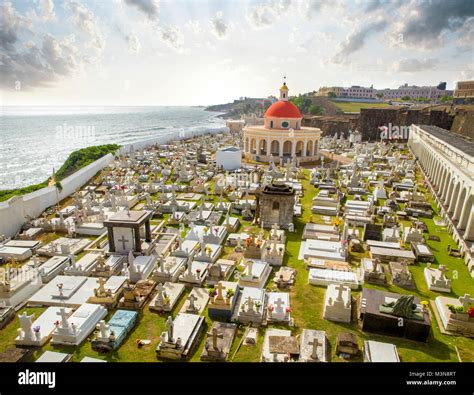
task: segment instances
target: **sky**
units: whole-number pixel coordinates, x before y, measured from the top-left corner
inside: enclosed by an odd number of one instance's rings
[[[396,88],[404,83],[431,86],[446,80],[449,89],[454,89],[456,81],[474,78],[474,2],[470,0],[266,0],[262,1],[146,0],[22,0],[18,1],[0,0],[0,101],[2,105],[205,105],[229,102],[240,97],[265,97],[277,94],[284,75],[292,95],[313,91],[322,86],[373,86],[377,88]]]

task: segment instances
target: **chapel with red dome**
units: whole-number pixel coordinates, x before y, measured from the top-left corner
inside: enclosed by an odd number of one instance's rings
[[[265,113],[262,121],[263,125],[246,125],[243,130],[244,154],[246,158],[254,160],[267,162],[272,161],[283,161],[294,158],[299,162],[315,161],[318,157],[318,145],[321,134],[320,128],[302,127],[303,116],[297,106],[290,101],[288,95],[289,89],[285,81],[279,90],[280,92],[279,100],[270,105]]]

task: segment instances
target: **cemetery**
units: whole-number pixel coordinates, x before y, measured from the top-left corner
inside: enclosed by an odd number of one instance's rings
[[[473,299],[472,269],[452,235],[452,229],[439,219],[440,213],[431,187],[406,145],[374,142],[350,146],[346,139],[329,136],[320,138],[320,149],[345,155],[346,164],[322,155],[313,162],[301,164],[297,157],[260,162],[234,156],[242,150],[240,135],[220,133],[153,145],[117,155],[108,166],[68,197],[35,218],[28,218],[18,234],[0,238],[0,298],[0,351],[6,359],[34,361],[153,361],[288,362],[467,361],[474,360]],[[219,165],[211,157],[220,151]],[[37,349],[37,353],[11,350]]]

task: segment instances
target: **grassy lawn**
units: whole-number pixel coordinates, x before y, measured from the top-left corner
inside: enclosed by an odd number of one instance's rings
[[[287,232],[286,251],[283,264],[297,269],[296,283],[291,289],[291,313],[295,325],[291,328],[293,335],[299,335],[304,328],[322,330],[326,331],[329,342],[330,361],[343,362],[335,353],[336,340],[338,333],[350,331],[358,336],[360,348],[366,339],[394,343],[397,347],[401,360],[407,362],[427,362],[458,361],[456,346],[462,361],[474,361],[474,339],[445,335],[440,332],[432,311],[432,331],[426,343],[362,332],[354,321],[350,324],[335,323],[322,319],[323,307],[326,288],[308,285],[308,272],[305,264],[298,256],[304,227],[307,222],[324,223],[322,216],[311,213],[311,203],[318,190],[309,183],[309,171],[305,169],[305,177],[302,181],[304,194],[301,200],[303,208],[302,217],[295,217],[295,233]],[[161,332],[165,330],[165,321],[168,315],[160,315],[150,312],[147,305],[141,313],[138,322],[117,352],[101,355],[91,349],[90,341],[86,341],[78,347],[54,347],[48,344],[34,352],[33,359],[37,358],[46,350],[56,350],[73,354],[73,361],[79,361],[86,356],[112,361],[135,362],[158,362],[155,352]],[[429,233],[441,237],[439,242],[426,240],[436,258],[436,263],[442,263],[450,269],[447,275],[452,279],[452,296],[457,297],[469,293],[474,296],[474,283],[462,259],[449,256],[446,247],[454,242],[445,227],[435,226],[433,219],[424,219]],[[266,328],[260,327],[256,345],[250,346],[241,344],[246,326],[240,324],[228,359],[237,362],[259,362]],[[432,300],[441,294],[428,290],[423,274],[424,264],[415,264],[410,267],[417,289],[416,291],[409,291],[392,285],[380,286],[365,283],[364,287],[405,294],[411,293],[423,300]],[[19,326],[17,318],[0,332],[0,352],[13,345]],[[205,336],[212,324],[206,309],[203,313],[206,325],[189,360],[198,362],[205,342]],[[241,222],[240,231],[258,233],[262,230],[239,217]],[[359,266],[361,257],[368,257],[368,251],[361,253],[350,253],[349,258],[350,265]],[[177,315],[190,291],[186,290],[171,313],[173,317]],[[152,343],[139,348],[136,343],[136,339],[149,339]],[[38,317],[45,308],[27,308],[28,313],[35,313]],[[233,247],[224,247],[223,259],[233,253]],[[53,234],[42,236],[44,242],[51,241],[59,235]],[[426,198],[437,212],[431,196],[426,191]],[[360,295],[360,291],[352,291],[352,297],[357,300]],[[220,199],[216,196],[212,196],[212,200],[215,204]],[[269,282],[266,290],[274,290]],[[271,327],[283,328],[282,326],[271,324]],[[115,311],[109,311],[108,320]],[[268,282],[274,277],[272,273]],[[405,220],[404,225],[410,224]]]
[[[374,103],[352,102],[340,102],[332,100],[331,101],[334,105],[340,109],[345,112],[355,112],[353,113],[359,112],[363,108],[383,108],[392,107],[388,104],[384,103]]]

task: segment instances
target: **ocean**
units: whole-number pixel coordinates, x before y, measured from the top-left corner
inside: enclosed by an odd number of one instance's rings
[[[0,108],[0,189],[9,189],[22,187],[41,182],[52,174],[53,169],[58,169],[64,162],[70,153],[80,148],[104,144],[128,144],[170,133],[177,136],[207,130],[217,131],[225,127],[225,121],[217,117],[218,113],[206,111],[201,107],[158,106],[160,107],[134,106],[109,107],[89,106],[74,107],[70,106],[5,106]]]

